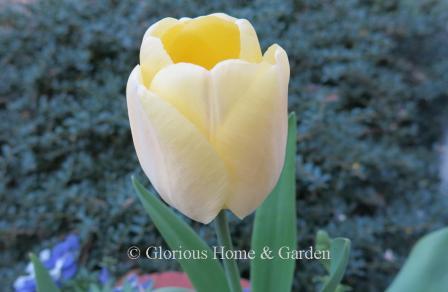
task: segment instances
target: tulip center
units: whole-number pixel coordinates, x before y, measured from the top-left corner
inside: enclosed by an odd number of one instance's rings
[[[221,61],[228,59],[235,59],[239,58],[240,50],[240,34],[238,26],[233,22],[221,18],[216,16],[205,16],[199,18],[193,19],[178,23],[166,31],[161,39],[164,46],[174,63],[184,62],[196,64],[208,69],[212,68]]]

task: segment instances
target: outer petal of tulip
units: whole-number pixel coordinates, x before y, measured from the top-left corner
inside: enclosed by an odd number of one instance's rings
[[[209,117],[208,110],[210,109],[209,92],[209,71],[202,67],[197,65],[186,63],[177,63],[166,67],[158,72],[152,80],[149,90],[165,100],[174,107],[187,119],[199,129],[204,136],[208,138]]]
[[[289,78],[289,65],[286,53],[278,46],[274,45],[266,53],[262,63],[254,64],[231,60],[220,63],[212,71],[212,78],[217,101],[221,102],[219,125],[216,129],[214,146],[226,164],[229,173],[230,189],[229,197],[226,202],[226,206],[239,217],[242,218],[254,211],[272,190],[279,178],[284,162],[287,132],[287,86]]]
[[[219,12],[215,13],[210,14],[210,16],[215,16],[219,17],[228,21],[234,22],[238,21],[236,20],[238,19],[225,13]]]
[[[127,86],[127,99],[132,135],[138,158],[145,173],[161,196],[165,201],[179,210],[188,217],[203,223],[208,223],[215,218],[225,202],[228,191],[227,174],[225,166],[220,158],[200,131],[188,120],[166,101],[146,89],[142,84],[141,68],[137,66],[130,75]]]
[[[258,38],[255,30],[248,20],[244,19],[238,19],[236,22],[239,28],[240,32],[240,40],[241,44],[240,51],[240,59],[253,63],[259,63],[262,59],[262,55],[260,46]]]
[[[140,53],[140,62],[143,84],[148,88],[154,76],[158,71],[164,67],[173,63],[170,57],[165,50],[162,43],[160,39],[152,36],[147,36],[143,41],[141,46]]]
[[[170,57],[163,46],[160,37],[168,30],[176,24],[179,20],[169,17],[167,17],[151,25],[145,32],[140,50],[140,63],[144,86],[149,87],[153,77],[162,68],[173,63]]]
[[[163,34],[164,33],[178,22],[178,20],[174,18],[168,17],[164,18],[157,22],[151,25],[146,31],[143,38],[144,39],[149,36],[160,38]]]

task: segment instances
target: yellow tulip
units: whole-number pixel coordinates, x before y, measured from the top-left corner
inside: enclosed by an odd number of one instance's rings
[[[192,219],[206,224],[215,218],[221,209],[230,209],[237,217],[242,218],[254,211],[273,189],[280,175],[284,162],[287,131],[287,90],[289,79],[289,64],[286,52],[275,43],[262,55],[256,32],[247,20],[234,18],[225,14],[217,13],[192,19],[188,18],[175,19],[165,18],[149,27],[144,36],[140,51],[140,64],[133,69],[127,84],[127,104],[133,140],[139,161],[144,171],[164,201]]]

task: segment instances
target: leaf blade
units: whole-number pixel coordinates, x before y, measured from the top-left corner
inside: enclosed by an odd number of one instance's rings
[[[214,291],[225,292],[229,291],[228,285],[222,267],[217,260],[213,259],[211,250],[207,244],[194,232],[192,228],[178,218],[172,210],[171,210],[152,194],[144,188],[136,178],[132,178],[133,185],[139,198],[148,214],[168,245],[172,249],[179,249],[179,246],[187,250],[194,250],[207,251],[207,259],[195,260],[177,259],[184,271],[188,276],[193,285],[199,292],[204,291]],[[206,272],[206,277],[203,276]]]
[[[337,291],[338,286],[342,280],[349,261],[350,247],[351,244],[349,239],[343,238],[336,238],[331,240],[330,254],[331,256],[329,271],[329,275],[324,284],[321,291],[324,292],[333,292]]]
[[[30,254],[30,258],[35,272],[35,276],[37,289],[38,292],[58,292],[60,291],[58,287],[56,286],[47,270],[40,261],[34,254]]]
[[[295,250],[297,245],[296,226],[295,173],[296,143],[296,118],[294,113],[289,115],[288,124],[288,137],[285,162],[281,175],[277,184],[272,192],[259,208],[256,212],[252,237],[252,249],[255,250],[257,257],[251,261],[251,283],[253,291],[261,292],[278,291],[283,291],[287,292],[291,291],[295,266],[295,260],[290,260],[280,259],[277,255],[271,260],[262,260],[259,256],[262,251],[264,246],[268,246],[275,254],[281,246],[285,246]],[[273,234],[268,234],[267,230],[275,231]]]
[[[191,289],[182,288],[178,287],[166,287],[162,288],[159,288],[153,291],[154,292],[191,292]]]
[[[386,291],[389,292],[396,292],[400,291],[415,292],[429,291],[436,292],[444,292],[448,290],[448,231],[448,227],[427,234],[421,238],[414,246],[408,258],[399,273],[390,286]]]

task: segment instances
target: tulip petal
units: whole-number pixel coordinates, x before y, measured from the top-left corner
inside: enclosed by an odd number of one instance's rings
[[[210,15],[216,16],[228,21],[234,22],[238,26],[240,33],[240,54],[239,58],[248,62],[253,63],[259,63],[262,59],[262,54],[259,42],[256,31],[252,25],[248,20],[244,19],[238,19],[227,14],[223,13],[215,13]]]
[[[275,56],[259,64],[254,64],[232,61],[223,62],[215,67],[212,71],[212,77],[215,93],[219,102],[223,102],[219,125],[216,130],[214,147],[226,164],[229,174],[230,196],[225,205],[234,212],[238,217],[243,218],[259,206],[276,184],[284,163],[287,132],[287,87],[289,76],[289,67],[285,65],[285,57],[287,65],[287,56],[282,54],[279,46],[275,52],[269,52]],[[271,64],[272,59],[275,63]]]
[[[277,66],[280,80],[281,84],[280,89],[287,91],[282,93],[287,95],[288,86],[290,75],[290,68],[287,54],[283,48],[276,44],[272,44],[268,49],[263,56],[263,60],[271,64],[275,64]]]
[[[216,16],[228,21],[232,22],[236,22],[237,19],[236,18],[225,13],[219,12],[215,13],[210,14],[210,16]]]
[[[208,223],[215,217],[222,207],[225,201],[227,193],[227,176],[224,164],[205,138],[192,123],[185,118],[173,107],[167,102],[146,89],[141,84],[140,69],[138,65],[132,72],[127,85],[127,101],[132,134],[138,158],[145,173],[161,196],[165,201],[187,216],[199,222]]]
[[[166,67],[156,74],[152,81],[149,89],[174,107],[186,118],[198,128],[202,132],[205,137],[209,137],[208,130],[208,112],[209,106],[208,97],[209,71],[202,67],[197,65],[185,63],[178,63]]]
[[[251,64],[247,62],[239,60],[229,60],[222,62],[212,69],[211,73],[210,92],[210,98],[214,97],[210,103],[217,104],[213,107],[218,109],[213,116],[214,124],[219,125],[223,123],[237,102],[245,97],[253,85],[254,80],[257,76],[262,74],[270,67],[269,64]]]
[[[240,59],[247,61],[251,63],[259,63],[262,59],[262,55],[260,46],[258,38],[255,30],[249,21],[245,19],[238,19],[236,22],[239,28],[240,32],[240,39],[241,43],[240,48]]]
[[[140,53],[140,57],[141,73],[143,80],[143,84],[148,88],[154,76],[158,71],[164,67],[173,63],[170,57],[167,52],[166,52],[160,39],[149,35],[144,38],[141,46]]]
[[[144,39],[149,36],[160,38],[164,33],[178,22],[178,20],[174,18],[168,17],[166,17],[155,23],[150,26],[146,31],[143,38]]]

